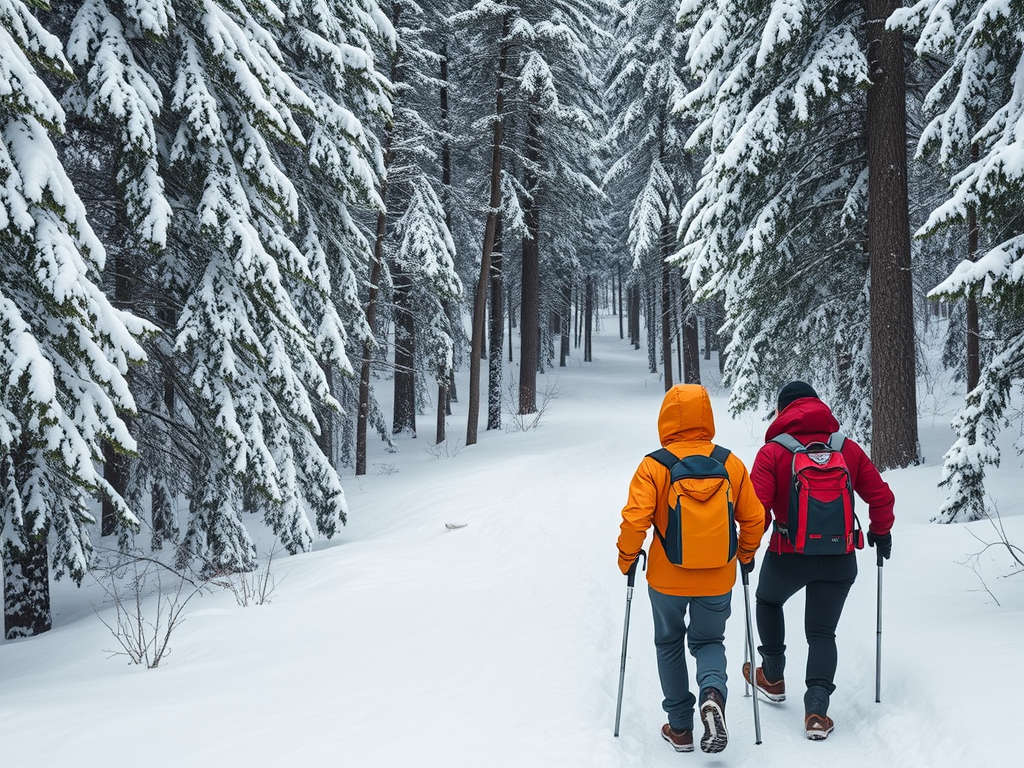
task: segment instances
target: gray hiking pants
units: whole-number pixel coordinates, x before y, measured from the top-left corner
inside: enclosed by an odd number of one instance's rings
[[[731,613],[731,593],[709,597],[686,597],[663,594],[649,587],[655,631],[655,640],[659,675],[664,698],[663,707],[667,714],[670,726],[676,730],[692,730],[696,696],[690,689],[685,651],[688,644],[690,653],[696,659],[696,679],[698,692],[714,687],[721,692],[723,699],[727,698],[724,635],[726,622]],[[689,610],[689,627],[685,620]]]

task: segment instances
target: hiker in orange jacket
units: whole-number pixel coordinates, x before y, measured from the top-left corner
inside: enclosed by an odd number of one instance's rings
[[[693,751],[693,717],[696,698],[690,691],[685,655],[686,644],[696,661],[696,680],[700,696],[700,714],[705,730],[700,746],[704,752],[720,752],[728,742],[724,713],[727,694],[724,628],[731,611],[731,592],[736,580],[737,560],[748,573],[754,567],[754,556],[764,530],[764,512],[742,460],[730,453],[723,463],[728,474],[735,521],[739,528],[735,557],[718,567],[688,568],[670,562],[663,540],[670,486],[670,470],[651,455],[642,460],[631,481],[618,540],[618,566],[625,575],[634,566],[652,524],[657,530],[651,545],[647,577],[653,613],[658,667],[669,722],[662,727],[662,736],[679,752]],[[676,457],[712,454],[715,429],[709,394],[701,385],[679,384],[668,390],[662,403],[658,423],[661,445]],[[689,627],[685,619],[689,610]]]

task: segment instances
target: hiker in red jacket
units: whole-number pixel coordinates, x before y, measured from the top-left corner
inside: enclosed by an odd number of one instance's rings
[[[835,631],[847,596],[858,572],[853,539],[844,554],[799,554],[786,533],[790,525],[790,500],[794,452],[774,439],[787,433],[804,445],[814,442],[827,443],[840,426],[834,415],[809,384],[796,380],[785,385],[779,393],[776,415],[766,434],[766,444],[759,450],[751,469],[751,478],[758,497],[764,507],[766,531],[775,520],[768,549],[760,570],[756,595],[756,619],[760,641],[761,666],[756,669],[756,687],[771,701],[784,701],[785,635],[783,604],[800,589],[806,590],[804,622],[808,651],[805,681],[805,731],[808,739],[825,739],[835,726],[827,711],[837,665]],[[864,450],[854,441],[846,438],[841,448],[854,492],[868,504],[869,527],[866,540],[887,560],[891,555],[894,495]],[[744,664],[744,677],[751,682],[750,664]]]

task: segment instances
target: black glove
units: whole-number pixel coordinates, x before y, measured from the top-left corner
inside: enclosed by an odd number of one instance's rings
[[[877,546],[879,555],[885,559],[890,559],[892,548],[892,536],[890,532],[882,535],[876,534],[868,531],[867,536],[868,545],[873,547]]]
[[[740,562],[740,568],[743,573],[749,575],[754,569],[755,565],[755,561],[753,557],[746,563]]]

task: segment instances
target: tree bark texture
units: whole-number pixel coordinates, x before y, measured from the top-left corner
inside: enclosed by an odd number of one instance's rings
[[[881,470],[912,465],[917,461],[918,449],[913,308],[907,177],[905,79],[902,33],[885,30],[885,22],[900,2],[896,0],[867,0],[867,56],[871,84],[867,96],[868,194],[868,244],[870,268],[872,405],[872,458]]]
[[[623,295],[622,272],[621,263],[617,267],[617,310],[619,325],[620,340],[625,339],[623,316]]]
[[[503,301],[504,290],[503,273],[503,253],[502,224],[500,217],[496,223],[496,238],[491,260],[490,285],[489,348],[491,352],[488,358],[488,411],[487,430],[501,429],[503,377],[504,312]]]
[[[594,294],[595,292],[592,275],[588,274],[586,281],[585,312],[584,333],[584,362],[592,362],[593,358],[592,353],[592,342],[594,303]]]
[[[522,244],[520,334],[519,414],[536,413],[537,372],[539,361],[539,287],[540,181],[533,171],[540,160],[540,116],[536,109],[530,109],[527,118],[526,159],[524,174],[524,188],[529,196],[524,207],[524,218],[527,231]]]
[[[394,392],[392,434],[408,434],[415,437],[416,431],[416,386],[415,379],[416,339],[414,318],[411,303],[411,287],[409,275],[397,273],[394,277],[395,328],[394,333]]]
[[[700,344],[697,317],[692,310],[684,312],[683,329],[683,379],[686,384],[701,384],[700,361]]]
[[[661,298],[660,317],[662,348],[662,358],[664,374],[665,391],[671,390],[673,383],[672,346],[672,329],[671,280],[671,269],[667,262],[661,258]],[[667,221],[662,224],[662,257],[669,256],[671,237],[670,226]]]

